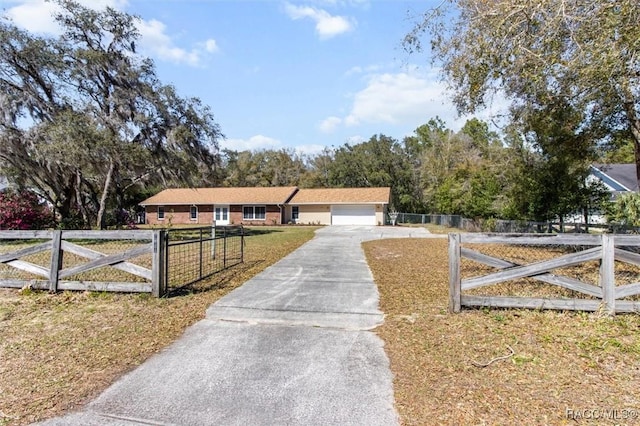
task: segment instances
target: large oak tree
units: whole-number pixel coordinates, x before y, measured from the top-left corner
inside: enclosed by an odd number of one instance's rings
[[[455,104],[461,113],[471,113],[483,107],[496,91],[512,101],[512,111],[516,116],[523,110],[543,108],[547,105],[565,102],[582,114],[581,130],[590,129],[594,144],[625,131],[634,144],[638,176],[640,181],[640,8],[636,0],[445,0],[440,7],[426,12],[405,39],[405,47],[411,51],[421,49],[425,38],[429,40],[435,63],[442,67],[443,74],[453,91]]]
[[[5,17],[0,18],[0,170],[19,185],[32,188],[52,204],[60,219],[67,220],[76,214],[87,227],[90,221],[101,227],[107,205],[122,207],[123,194],[134,185],[174,182],[178,184],[215,184],[220,131],[209,108],[197,98],[181,98],[172,86],[162,84],[157,77],[153,62],[136,53],[136,45],[140,36],[137,29],[138,18],[111,8],[98,11],[83,6],[72,0],[55,0],[61,11],[54,16],[62,31],[59,37],[47,37],[23,31]]]

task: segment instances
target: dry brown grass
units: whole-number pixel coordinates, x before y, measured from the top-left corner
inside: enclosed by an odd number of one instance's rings
[[[147,294],[137,295],[87,292],[50,294],[43,292],[0,290],[0,425],[21,425],[60,414],[67,410],[78,408],[103,390],[118,377],[173,341],[189,326],[203,317],[206,309],[210,304],[298,247],[313,236],[314,227],[258,227],[246,240],[245,263],[228,271],[215,275],[181,296],[163,299],[154,299]]]
[[[602,424],[637,424],[640,420],[622,417],[640,412],[640,315],[619,315],[612,319],[595,314],[520,310],[465,310],[457,315],[447,313],[448,275],[446,240],[385,240],[366,243],[364,247],[380,293],[382,310],[386,313],[385,324],[376,331],[385,342],[393,373],[396,405],[404,425]],[[604,418],[571,420],[566,411],[590,409],[616,410],[617,420]],[[497,361],[485,368],[474,367],[473,361],[483,363],[510,353],[508,347],[516,351],[512,357]],[[595,414],[586,410],[586,416]]]

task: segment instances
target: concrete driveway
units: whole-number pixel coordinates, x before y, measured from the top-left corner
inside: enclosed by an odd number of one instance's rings
[[[313,239],[212,305],[207,311],[206,318],[189,328],[177,341],[119,380],[80,412],[43,422],[44,425],[318,425],[394,425],[399,422],[393,404],[392,376],[382,342],[371,330],[383,322],[383,315],[378,308],[378,293],[361,248],[361,241],[384,238],[429,237],[428,231],[420,228],[340,226],[320,228]]]

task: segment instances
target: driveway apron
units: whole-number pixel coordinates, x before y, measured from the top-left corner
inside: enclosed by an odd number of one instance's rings
[[[418,228],[340,226],[317,230],[315,238],[216,302],[208,309],[206,318],[189,328],[178,340],[120,379],[81,411],[40,423],[46,425],[344,425],[396,425],[398,420],[393,404],[392,376],[382,342],[371,330],[383,323],[383,315],[378,308],[378,292],[361,248],[362,241],[382,238],[427,237],[427,230]]]

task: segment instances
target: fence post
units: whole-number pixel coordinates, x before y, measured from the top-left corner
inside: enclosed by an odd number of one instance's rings
[[[461,259],[460,240],[460,234],[450,233],[448,239],[449,245],[448,249],[449,265],[449,311],[455,313],[460,312],[461,308],[461,287],[460,264]]]
[[[203,254],[204,256],[203,249],[203,230],[201,227],[199,230],[199,279],[202,279],[203,275]]]
[[[214,259],[216,258],[216,227],[214,223],[211,228],[211,258]]]
[[[244,261],[244,235],[244,228],[241,224],[240,228],[241,236],[241,243],[240,241],[241,249],[241,258],[240,260],[242,264]]]
[[[53,292],[57,292],[59,279],[59,272],[62,267],[63,255],[63,251],[61,247],[62,235],[62,230],[54,230],[52,236],[51,259],[49,278],[49,291]]]
[[[602,258],[600,268],[600,284],[602,288],[604,307],[609,315],[615,315],[615,251],[614,236],[604,234],[601,236],[602,252]]]
[[[167,261],[166,257],[167,251],[165,246],[166,234],[166,230],[154,230],[152,238],[153,251],[152,264],[152,295],[155,297],[162,297],[166,291],[166,280],[167,278],[165,268],[167,265]]]
[[[223,268],[226,269],[227,261],[227,229],[225,226],[223,229]]]

